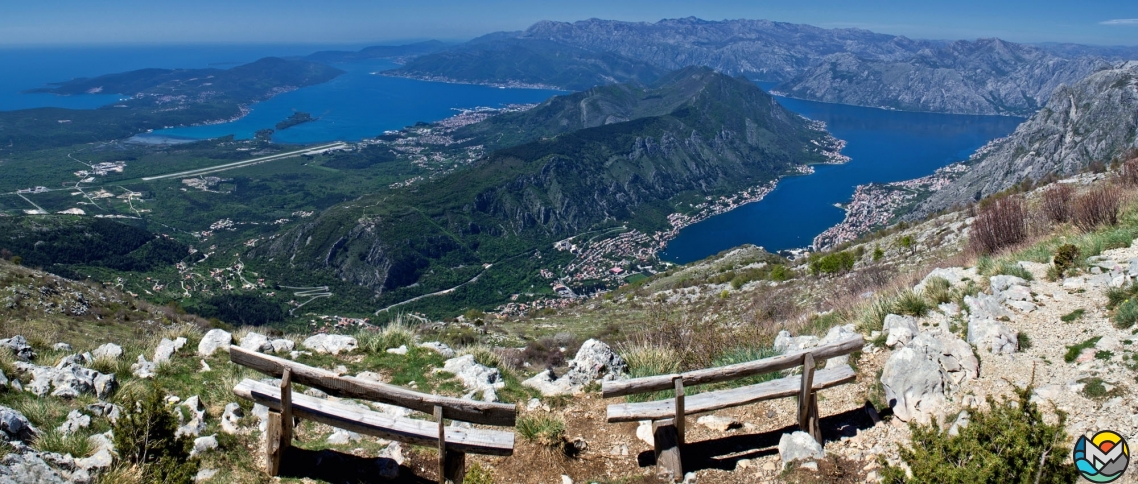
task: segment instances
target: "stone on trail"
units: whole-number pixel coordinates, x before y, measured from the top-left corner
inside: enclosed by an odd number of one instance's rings
[[[821,459],[825,457],[825,453],[821,445],[811,436],[807,432],[798,431],[781,436],[778,446],[779,455],[782,461],[784,471],[790,463],[800,460],[810,460]]]
[[[888,314],[884,320],[883,330],[887,335],[886,346],[891,347],[903,346],[907,344],[920,332],[916,318],[909,316],[903,316],[895,314]]]
[[[742,427],[742,424],[733,418],[713,415],[706,415],[698,418],[697,423],[712,430],[720,431],[721,432],[736,428]]]
[[[944,408],[947,395],[959,387],[965,380],[978,378],[979,364],[967,343],[950,334],[934,335],[930,333],[921,333],[906,346],[894,352],[885,363],[881,378],[887,400],[899,420],[907,422],[913,420],[923,423],[929,422],[931,416],[936,415]]]
[[[198,355],[205,357],[210,356],[219,349],[228,352],[229,347],[233,341],[231,333],[222,329],[215,328],[207,332],[202,338],[198,346]]]

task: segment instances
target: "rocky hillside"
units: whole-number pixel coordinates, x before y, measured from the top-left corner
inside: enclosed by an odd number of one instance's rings
[[[1029,116],[1045,104],[1058,86],[1078,82],[1092,72],[1109,66],[1108,62],[1096,57],[1063,58],[1036,47],[993,39],[982,39],[975,41],[958,41],[942,47],[923,48],[902,60],[886,60],[863,57],[851,52],[832,54],[777,87],[777,91],[791,97],[836,103],[904,110],[952,113]]]
[[[959,178],[935,191],[919,204],[909,218],[921,217],[928,213],[971,202],[1005,189],[1024,180],[1039,180],[1050,174],[1068,176],[1084,169],[1093,162],[1109,162],[1138,148],[1138,62],[1129,62],[1095,72],[1079,82],[1058,88],[1046,106],[1022,124],[1008,137],[994,141],[977,151],[966,163],[969,169],[956,172]]]
[[[700,203],[705,197],[733,193],[765,184],[805,164],[828,162],[827,153],[836,150],[836,142],[818,127],[779,106],[769,95],[744,79],[728,77],[705,68],[689,68],[672,73],[649,87],[637,85],[606,87],[553,99],[535,109],[466,127],[463,131],[493,147],[507,140],[514,145],[498,149],[460,172],[400,191],[336,206],[257,251],[261,257],[288,260],[292,267],[331,271],[335,276],[381,292],[422,283],[430,287],[424,276],[460,265],[490,265],[511,256],[529,255],[558,239],[622,222],[650,233],[669,228],[667,216],[680,210],[679,201]],[[514,290],[498,287],[486,290]]]
[[[414,58],[398,69],[384,72],[389,75],[438,81],[468,83],[510,87],[537,87],[578,91],[601,85],[629,82],[651,83],[668,71],[658,66],[612,53],[591,51],[547,40],[506,38],[492,41],[473,41],[460,47]]]

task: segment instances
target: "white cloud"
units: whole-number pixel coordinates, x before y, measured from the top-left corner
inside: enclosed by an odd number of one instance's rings
[[[1113,19],[1100,22],[1101,25],[1131,25],[1138,26],[1138,18],[1132,18],[1130,19]]]

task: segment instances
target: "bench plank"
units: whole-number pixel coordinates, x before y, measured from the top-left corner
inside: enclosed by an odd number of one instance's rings
[[[852,353],[861,349],[865,344],[861,335],[843,341],[775,357],[721,367],[697,370],[679,374],[670,374],[615,381],[606,381],[602,383],[602,398],[609,398],[634,394],[673,389],[673,379],[682,376],[685,386],[691,386],[729,381],[745,377],[793,368],[802,364],[804,354],[811,353],[815,361],[819,361]]]
[[[339,376],[328,370],[313,367],[289,360],[244,349],[237,346],[230,346],[230,359],[234,363],[254,369],[264,374],[278,378],[282,377],[284,368],[291,368],[292,382],[318,388],[333,396],[366,400],[399,406],[432,415],[435,405],[443,406],[446,418],[479,424],[514,427],[516,419],[516,407],[512,404],[483,402],[421,393],[397,386],[346,376]]]
[[[293,414],[301,418],[316,421],[335,427],[387,439],[427,446],[437,446],[439,442],[438,423],[430,421],[387,416],[377,412],[366,411],[352,405],[321,399],[294,392],[292,402]],[[468,453],[503,456],[513,455],[514,433],[485,429],[446,428],[446,448]],[[235,395],[266,406],[275,411],[280,411],[280,388],[274,385],[245,379],[232,390]]]
[[[800,392],[802,379],[799,375],[747,386],[692,395],[685,398],[685,414],[696,414],[773,399],[795,396]],[[607,421],[611,423],[671,418],[675,416],[674,399],[637,403],[627,403],[608,405],[607,410]],[[856,380],[856,374],[850,366],[844,365],[837,368],[815,371],[812,388],[816,391],[850,382]]]

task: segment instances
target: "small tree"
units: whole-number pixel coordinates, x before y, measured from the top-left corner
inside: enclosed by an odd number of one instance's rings
[[[1056,223],[1064,223],[1070,220],[1071,214],[1070,202],[1073,194],[1073,190],[1068,184],[1058,183],[1053,185],[1043,192],[1042,201],[1042,205],[1043,211],[1049,221]]]
[[[1065,431],[1066,413],[1058,412],[1058,422],[1053,425],[1045,423],[1037,405],[1030,401],[1032,389],[1028,387],[1016,390],[1018,402],[997,402],[991,395],[987,399],[991,411],[972,415],[971,422],[954,437],[934,424],[926,426],[909,425],[912,431],[911,447],[900,450],[901,458],[910,468],[913,477],[908,477],[901,467],[886,466],[883,470],[883,483],[1064,483],[1075,482],[1077,475],[1075,467],[1066,462],[1071,449],[1066,447],[1068,437]]]
[[[198,460],[189,458],[194,443],[186,436],[176,436],[178,425],[177,417],[165,405],[163,391],[155,386],[140,400],[131,405],[116,422],[113,430],[115,446],[121,460],[140,467],[147,482],[160,482],[170,484],[192,484],[200,466]]]

